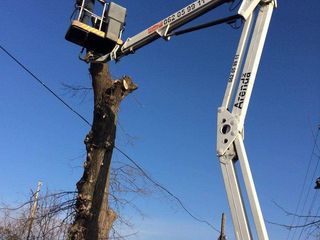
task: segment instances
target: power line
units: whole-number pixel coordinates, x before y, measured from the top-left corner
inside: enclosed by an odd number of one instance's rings
[[[0,49],[4,52],[14,61],[30,75],[35,80],[40,84],[56,98],[71,111],[84,121],[84,122],[90,126],[92,126],[91,125],[88,120],[87,120],[79,113],[72,107],[60,97],[50,88],[34,74],[23,64],[16,58],[7,50],[2,46],[0,44]]]
[[[314,141],[314,145],[313,146],[312,151],[308,164],[307,169],[303,182],[301,190],[299,194],[298,202],[294,213],[292,218],[291,225],[289,226],[299,225],[300,220],[298,218],[298,224],[295,224],[296,218],[302,202],[303,196],[304,191],[307,184],[307,181],[309,173],[311,170],[311,165],[313,158],[314,153],[317,146],[317,139],[319,135],[319,129],[320,131],[319,127],[315,136],[313,132]],[[286,240],[290,239],[292,228],[289,228],[289,229]],[[305,201],[307,200],[310,190],[310,188],[307,195],[307,196],[303,204],[303,208],[302,211],[304,211],[305,205]],[[297,229],[295,228],[291,239],[294,239]]]
[[[312,199],[310,207],[308,211],[308,215],[310,215],[311,216],[314,209],[314,206],[316,202],[319,195],[317,194],[319,193],[318,190],[316,190],[313,196],[313,199]],[[312,230],[311,228],[309,229],[304,229],[307,230],[305,238],[308,238],[309,235]],[[316,217],[318,213],[318,209],[315,215],[314,213],[314,215],[313,220],[309,221],[310,223],[315,222]],[[305,220],[304,225],[308,223],[308,218],[305,218]],[[302,231],[300,234],[302,235]]]
[[[127,154],[115,145],[114,148],[118,151],[137,167],[143,174],[146,178],[156,186],[161,189],[177,201],[182,209],[187,212],[189,216],[190,216],[195,220],[199,222],[207,224],[210,227],[217,232],[220,233],[220,231],[207,221],[199,218],[192,214],[190,210],[188,210],[180,199],[170,191],[166,188],[154,180],[144,171],[142,167],[140,167],[136,161],[135,161]],[[92,126],[88,120],[79,113],[60,97],[42,81],[30,70],[15,57],[7,50],[2,46],[0,44],[0,49],[3,51],[22,68],[34,79],[40,84],[56,98],[71,111],[75,114],[88,125]]]
[[[320,159],[318,158],[315,166],[314,169],[309,186],[308,185],[308,190],[307,197],[306,197],[302,212],[300,213],[303,213],[306,204],[308,199],[309,199],[309,195],[312,188],[313,190],[312,186],[314,183],[315,178],[316,174],[320,161],[319,161]],[[318,127],[318,131],[316,136],[312,130],[312,132],[314,140],[314,145],[311,157],[313,160],[313,157],[315,154],[316,147],[318,146],[317,143],[317,138],[319,133],[319,129]],[[315,192],[313,198],[313,199],[311,202],[310,208],[308,212],[309,216],[310,214],[311,209],[313,209],[313,206],[315,202],[315,197],[317,196],[317,192]],[[305,228],[302,228],[299,235],[298,240],[300,240],[302,236],[304,229]],[[305,224],[307,223],[307,219],[305,219]]]
[[[135,161],[129,156],[121,150],[116,146],[113,147],[120,152],[123,155],[140,170],[147,179],[151,182],[157,187],[161,189],[177,201],[181,208],[185,210],[188,214],[191,217],[195,220],[206,224],[214,230],[219,233],[220,233],[220,231],[207,221],[203,219],[201,219],[197,217],[188,210],[180,199],[170,191],[166,188],[151,178]]]
[[[317,227],[316,227],[312,230],[310,229],[307,235],[307,236],[306,240],[308,240],[310,238],[314,231],[315,231],[319,228]],[[318,207],[317,211],[312,221],[310,222],[316,222],[317,216],[319,216],[320,211],[320,207]]]

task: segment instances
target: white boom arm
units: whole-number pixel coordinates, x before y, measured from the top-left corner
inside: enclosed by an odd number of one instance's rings
[[[253,180],[243,141],[244,122],[264,44],[266,37],[273,10],[277,4],[276,0],[243,0],[238,12],[238,15],[244,19],[245,23],[231,71],[222,105],[218,110],[217,137],[217,153],[219,158],[235,231],[236,240],[252,240],[253,238],[248,219],[248,214],[246,210],[240,185],[236,172],[235,163],[239,161],[247,195],[257,234],[259,240],[269,240]],[[134,52],[138,49],[161,37],[168,39],[169,33],[196,18],[224,3],[230,2],[230,0],[198,0],[174,13],[131,38],[128,38],[123,44],[117,45],[111,53],[96,60],[97,61],[119,60],[123,56]]]
[[[235,163],[239,161],[242,174],[257,234],[259,240],[269,240],[253,180],[247,156],[245,150],[243,140],[244,123],[256,75],[262,52],[273,10],[276,6],[276,0],[270,1],[261,1],[257,9],[257,15],[244,13],[246,20],[232,67],[231,72],[222,105],[218,110],[217,137],[217,151],[222,171],[232,216],[235,233],[237,240],[249,240],[253,239],[250,227],[248,221],[248,214],[245,207],[242,193],[236,172]],[[244,5],[251,9],[253,8],[250,4],[245,3],[241,6],[240,12]]]
[[[118,60],[125,55],[133,53],[140,48],[148,44],[161,37],[167,40],[171,39],[170,38],[169,33],[213,9],[225,3],[231,2],[233,0],[196,0],[196,1],[165,18],[134,36],[128,39],[122,44],[117,45],[111,53],[94,60],[98,62],[102,62],[112,60]],[[239,17],[241,17],[246,20],[251,14],[261,0],[243,0],[242,4],[238,12]]]
[[[174,30],[196,18],[217,7],[226,2],[230,2],[230,0],[197,0],[180,10],[174,13],[150,27],[131,38],[128,38],[121,48],[121,52],[124,54],[128,54],[161,37],[166,38],[168,33]]]
[[[125,55],[133,53],[140,48],[148,44],[161,37],[167,40],[169,40],[168,34],[173,31],[191,21],[213,9],[225,3],[232,1],[233,0],[197,0],[180,10],[163,19],[157,23],[146,29],[136,35],[132,37],[127,39],[122,45],[117,45],[113,51],[109,54],[96,59],[97,62],[100,62],[112,60],[118,60]]]

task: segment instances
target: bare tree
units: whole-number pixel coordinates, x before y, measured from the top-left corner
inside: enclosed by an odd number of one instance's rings
[[[66,238],[73,214],[74,196],[74,192],[49,193],[48,191],[38,199],[38,205],[32,220],[32,224],[31,226],[30,212],[34,201],[33,194],[30,200],[15,208],[5,207],[1,208],[0,216],[0,240],[20,240],[29,239],[46,240],[50,239],[55,240],[61,240]],[[29,233],[29,227],[31,230]]]
[[[288,224],[271,221],[268,221],[269,224],[275,225],[286,229],[290,231],[293,230],[299,230],[302,236],[303,231],[305,234],[305,239],[319,239],[320,233],[320,215],[316,214],[317,215],[301,215],[293,213],[287,210],[278,204],[278,203],[274,202],[274,203],[286,216],[290,217],[294,217],[297,219],[299,219],[298,224]]]
[[[151,188],[150,183],[143,172],[135,166],[119,161],[114,161],[110,173],[110,183],[109,204],[117,213],[117,218],[110,230],[110,235],[109,239],[124,239],[137,233],[133,232],[125,235],[118,229],[128,228],[133,228],[131,222],[126,218],[122,212],[125,208],[129,207],[136,210],[137,214],[143,215],[139,208],[135,205],[133,200],[138,196],[145,196],[151,193]],[[61,240],[68,239],[68,233],[75,216],[75,205],[77,192],[73,191],[65,191],[51,194],[48,190],[44,193],[39,195],[37,208],[33,220],[29,239],[46,240]],[[31,192],[31,196],[29,200],[16,207],[3,206],[0,210],[0,240],[23,240],[27,239],[28,231],[30,224],[30,214],[34,201],[35,193]]]
[[[117,116],[119,108],[121,102],[126,96],[137,88],[130,78],[126,76],[119,80],[114,81],[111,77],[107,63],[92,63],[89,70],[92,77],[92,82],[94,97],[94,105],[93,122],[91,130],[88,134],[85,139],[87,154],[83,176],[77,184],[78,195],[76,203],[76,210],[75,219],[70,231],[69,238],[73,240],[88,239],[92,240],[99,239],[109,239],[109,234],[112,228],[113,222],[117,219],[117,214],[110,208],[109,203],[110,169],[112,154],[115,142]]]
[[[144,195],[149,192],[145,186],[146,182],[151,183],[153,187],[158,188],[175,201],[195,220],[206,224],[215,229],[210,223],[193,215],[183,204],[180,199],[164,187],[155,181],[127,155],[117,148],[133,165],[126,164],[116,161],[111,169],[111,159],[115,143],[117,116],[120,104],[125,97],[137,88],[130,78],[126,76],[118,80],[112,80],[110,74],[107,64],[94,63],[90,65],[90,73],[92,77],[92,82],[94,97],[94,104],[93,123],[90,131],[84,140],[87,152],[83,175],[77,184],[77,197],[61,201],[65,193],[60,193],[53,195],[60,200],[53,199],[42,204],[40,214],[35,220],[36,224],[32,232],[35,239],[51,239],[58,240],[62,239],[79,240],[85,239],[89,240],[102,239],[119,239],[123,238],[116,228],[120,224],[125,224],[130,227],[130,224],[120,213],[125,206],[130,206],[139,211],[130,198],[130,193]],[[24,238],[25,230],[20,230],[16,228],[11,232],[15,236]],[[54,230],[63,227],[62,235],[57,234]],[[23,226],[24,224],[15,224],[15,226]],[[67,236],[65,228],[69,228]],[[27,218],[20,218],[25,222]]]

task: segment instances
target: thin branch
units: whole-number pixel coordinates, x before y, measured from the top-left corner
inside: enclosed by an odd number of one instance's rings
[[[175,200],[186,213],[195,220],[199,222],[204,223],[217,232],[220,233],[220,230],[219,230],[212,225],[212,224],[205,220],[197,217],[188,210],[180,199],[170,191],[159,183],[152,179],[136,162],[125,153],[116,146],[113,147],[120,152],[123,155],[131,162],[133,163],[135,167],[137,167],[146,178],[158,188],[162,190]]]
[[[290,225],[277,223],[270,221],[266,221],[270,224],[282,227],[284,227],[290,230],[293,229],[299,228],[303,228],[314,225],[314,226],[320,223],[320,220],[316,220],[318,221],[313,221],[305,224],[299,225]]]

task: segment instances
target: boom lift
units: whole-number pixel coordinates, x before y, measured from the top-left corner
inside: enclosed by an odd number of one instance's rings
[[[218,110],[217,135],[217,153],[220,163],[230,208],[236,237],[237,240],[252,240],[253,236],[248,219],[249,212],[246,210],[242,192],[236,170],[235,163],[240,162],[240,169],[248,199],[257,237],[261,240],[269,240],[268,235],[253,180],[243,141],[244,135],[244,123],[263,48],[271,18],[273,10],[277,7],[277,0],[243,0],[239,9],[238,14],[193,28],[181,31],[187,32],[222,23],[230,23],[240,18],[245,22],[231,70],[222,104]],[[179,34],[175,30],[194,19],[219,6],[233,0],[197,0],[187,6],[123,42],[121,38],[124,24],[125,9],[112,3],[104,7],[104,11],[108,9],[108,14],[97,18],[107,26],[105,32],[99,29],[103,34],[99,36],[102,42],[106,37],[109,44],[105,49],[103,45],[96,47],[101,43],[88,40],[89,34],[95,34],[93,29],[86,30],[83,26],[79,24],[81,11],[85,11],[82,4],[79,8],[79,16],[68,31],[66,38],[94,52],[92,61],[105,62],[111,60],[118,60],[124,56],[133,53],[138,49],[161,37],[167,40],[172,36]],[[87,39],[76,39],[80,36],[73,36],[74,28],[80,28],[76,30],[85,33],[81,36]],[[110,38],[110,31],[117,37]],[[116,20],[116,24],[112,21],[110,19]],[[91,44],[81,44],[87,42]]]

